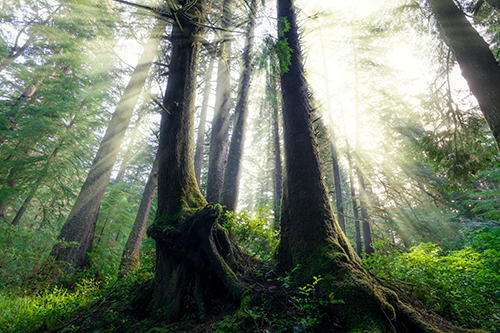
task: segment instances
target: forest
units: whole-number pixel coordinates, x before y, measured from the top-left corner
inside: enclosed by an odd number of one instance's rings
[[[500,14],[499,0],[354,0],[350,1],[292,0],[3,0],[0,11],[0,332],[483,332],[500,332]]]

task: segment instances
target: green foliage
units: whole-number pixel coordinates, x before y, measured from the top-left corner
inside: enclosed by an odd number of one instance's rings
[[[273,231],[263,218],[251,217],[244,211],[237,213],[230,211],[226,211],[224,214],[224,218],[223,227],[227,228],[230,233],[236,236],[239,245],[246,251],[262,259],[268,259],[272,257],[277,246],[278,242],[277,232]]]
[[[24,228],[11,226],[4,223],[0,223],[0,242],[2,250],[0,252],[0,289],[26,286],[30,280],[37,278],[38,271],[43,268],[52,247],[55,242],[55,238],[53,234],[47,230],[26,229]]]
[[[396,252],[386,247],[384,243],[378,243],[378,252],[364,260],[365,267],[380,277],[391,280],[400,285],[402,289],[420,299],[425,305],[461,326],[469,328],[481,328],[491,332],[499,332],[500,322],[500,229],[478,231],[467,235],[468,241],[467,246],[459,250],[446,253],[437,245],[430,243],[422,243],[412,249],[407,253]]]
[[[280,283],[286,295],[287,300],[286,304],[287,310],[285,314],[272,311],[267,299],[264,299],[262,305],[245,309],[245,313],[250,316],[257,332],[307,332],[314,331],[322,324],[326,324],[326,312],[328,305],[344,303],[343,301],[335,299],[333,293],[329,294],[327,298],[319,297],[316,292],[317,287],[323,278],[314,276],[312,282],[300,287],[296,287],[293,279],[293,275],[296,270],[301,269],[301,265],[297,265],[291,272],[287,272],[284,276],[277,277],[276,281]]]
[[[281,73],[287,73],[291,64],[291,54],[293,51],[289,46],[287,38],[284,38],[285,33],[289,31],[290,27],[290,23],[288,21],[286,17],[280,19],[278,26],[278,32],[281,39],[277,41],[275,45],[276,51],[280,64]]]
[[[71,318],[75,312],[79,312],[101,296],[102,290],[96,281],[84,279],[77,283],[73,291],[68,290],[57,286],[32,295],[18,297],[14,295],[6,294],[0,295],[0,332],[24,332],[45,331],[51,327],[58,326]]]

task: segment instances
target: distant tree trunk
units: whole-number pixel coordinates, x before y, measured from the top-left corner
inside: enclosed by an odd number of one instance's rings
[[[357,53],[355,49],[354,54],[355,94],[355,106],[356,128],[355,138],[356,160],[356,169],[357,173],[360,197],[359,199],[362,222],[361,223],[363,231],[363,238],[365,247],[364,249],[366,254],[371,255],[374,251],[372,245],[372,241],[369,217],[367,207],[367,198],[365,184],[362,167],[362,163],[360,155],[362,150],[360,142],[360,131],[361,127],[360,118],[360,100],[359,91],[358,68],[358,62]]]
[[[11,223],[13,225],[18,225],[26,210],[31,202],[39,187],[42,183],[47,173],[52,159],[55,158],[58,152],[64,143],[64,138],[63,138],[47,159],[43,174],[39,177],[35,183],[31,192],[25,200]],[[66,128],[68,131],[75,123],[77,117],[74,115],[71,121]]]
[[[242,158],[244,145],[246,128],[246,122],[248,111],[248,97],[252,72],[253,50],[253,43],[256,18],[256,13],[258,4],[257,0],[252,0],[250,4],[249,22],[246,28],[246,39],[244,51],[242,56],[243,62],[243,67],[238,90],[237,103],[235,110],[235,117],[227,163],[224,176],[222,191],[220,197],[220,203],[228,209],[234,211],[237,206],[240,172]]]
[[[500,148],[500,67],[488,45],[472,26],[466,18],[464,14],[455,4],[452,0],[427,0],[436,19],[439,32],[447,45],[451,50],[458,63],[471,91],[476,98],[497,143],[497,148]],[[491,1],[493,7],[499,4],[495,1]]]
[[[360,207],[362,222],[363,235],[365,254],[370,255],[374,253],[374,250],[372,244],[372,240],[371,229],[369,219],[369,215],[367,209],[367,203],[368,197],[366,193],[366,188],[363,173],[358,169],[358,179],[360,195]]]
[[[46,78],[53,78],[56,73],[55,71],[50,75],[45,75],[38,79],[35,84],[31,85],[25,89],[23,93],[15,100],[14,105],[11,111],[7,116],[9,123],[8,128],[10,131],[14,130],[17,124],[16,120],[20,114],[20,110],[26,107],[30,100]],[[0,217],[5,219],[8,208],[10,205],[11,196],[0,197]],[[7,178],[7,185],[12,189],[17,187],[16,176],[17,170],[14,168],[9,171]],[[65,76],[69,73],[71,66],[64,66],[61,73]],[[0,135],[0,147],[6,139],[7,135]],[[21,208],[28,204],[32,200],[27,198]],[[9,155],[5,161],[13,160],[14,156]],[[16,217],[12,223],[13,224],[17,224]],[[24,212],[24,210],[20,216],[21,218]],[[72,120],[71,127],[73,124]]]
[[[273,138],[274,154],[274,222],[273,229],[278,232],[279,229],[281,204],[282,190],[282,173],[281,150],[278,115],[278,103],[276,75],[273,64],[270,64],[270,68],[268,74],[268,83],[269,96],[271,101],[272,117]]]
[[[203,98],[200,115],[200,122],[198,128],[194,163],[195,169],[195,173],[198,186],[201,186],[201,179],[203,160],[203,156],[205,145],[206,123],[207,114],[208,108],[208,104],[210,95],[211,87],[211,82],[213,70],[214,61],[215,57],[211,55],[210,60],[205,77],[205,84]]]
[[[124,272],[131,271],[139,267],[139,257],[140,249],[150,210],[154,197],[157,185],[159,162],[158,156],[154,161],[153,166],[144,190],[137,214],[131,231],[128,237],[122,256],[119,268],[120,275],[124,273]]]
[[[344,300],[342,304],[328,306],[333,315],[338,318],[342,326],[341,331],[358,332],[367,330],[381,332],[399,331],[424,332],[437,331],[424,323],[422,319],[407,306],[402,304],[395,293],[385,288],[362,268],[360,260],[348,242],[333,214],[325,186],[322,179],[318,150],[313,128],[307,86],[303,70],[296,18],[292,0],[278,0],[278,42],[289,47],[291,51],[280,55],[284,131],[285,175],[283,190],[281,226],[281,236],[278,252],[278,271],[282,273],[290,271],[299,265],[303,268],[294,270],[294,281],[299,285],[305,285],[321,274],[322,280],[317,286],[315,297],[327,297],[333,293],[336,299]],[[291,62],[285,67],[288,58]]]
[[[98,214],[103,197],[110,180],[111,173],[127,128],[143,86],[146,80],[149,70],[156,55],[161,38],[166,26],[166,21],[158,20],[151,36],[146,45],[137,65],[123,94],[108,127],[92,165],[78,197],[62,229],[58,239],[76,243],[79,245],[72,247],[61,247],[60,243],[56,244],[51,252],[55,259],[75,268],[84,266],[87,262],[87,253],[91,250]]]
[[[211,134],[209,154],[209,162],[207,182],[207,201],[211,203],[218,203],[222,189],[228,149],[228,136],[230,117],[229,113],[230,107],[230,99],[231,85],[230,80],[231,34],[224,30],[221,35],[222,41],[220,46],[218,68],[216,98]],[[222,29],[229,29],[232,24],[232,4],[233,0],[223,0]]]
[[[340,171],[338,160],[338,156],[336,146],[335,134],[332,126],[330,126],[330,133],[331,137],[330,144],[332,159],[333,170],[335,191],[336,202],[337,212],[338,212],[337,216],[339,224],[341,228],[344,233],[346,232],[345,227],[345,222],[342,191]]]
[[[354,187],[354,183],[352,161],[349,153],[348,153],[349,173],[349,179],[351,198],[353,213],[354,220],[355,224],[355,229],[356,249],[358,256],[361,256],[363,251],[362,246],[361,238],[361,234],[359,218],[359,209],[357,203],[356,192]]]
[[[1,72],[14,61],[25,52],[30,45],[34,42],[41,30],[40,28],[36,28],[31,34],[26,41],[23,46],[16,51],[12,51],[12,53],[8,56],[6,58],[0,65],[0,72]],[[63,6],[59,5],[55,10],[50,13],[46,20],[41,23],[40,26],[44,26],[48,24],[52,18]]]

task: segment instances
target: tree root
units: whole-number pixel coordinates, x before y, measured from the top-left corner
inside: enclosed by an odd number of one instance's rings
[[[226,231],[219,223],[222,209],[220,205],[213,206],[209,205],[192,214],[186,215],[181,214],[175,219],[165,219],[169,222],[156,221],[148,230],[148,235],[154,239],[157,245],[156,280],[154,294],[156,310],[171,322],[178,320],[184,313],[192,311],[205,313],[222,304],[236,304],[240,302],[245,287],[239,280],[238,276],[241,272],[242,266],[238,260],[246,255],[231,241]]]

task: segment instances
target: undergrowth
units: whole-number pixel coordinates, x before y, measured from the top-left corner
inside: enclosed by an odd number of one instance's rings
[[[463,249],[447,252],[443,251],[440,247],[432,243],[422,243],[412,249],[407,253],[403,253],[393,250],[388,243],[380,242],[376,244],[376,253],[364,259],[365,267],[377,276],[392,281],[403,290],[418,299],[424,306],[450,320],[458,326],[466,328],[480,328],[490,332],[500,332],[500,229],[490,229],[467,233],[467,244]]]

